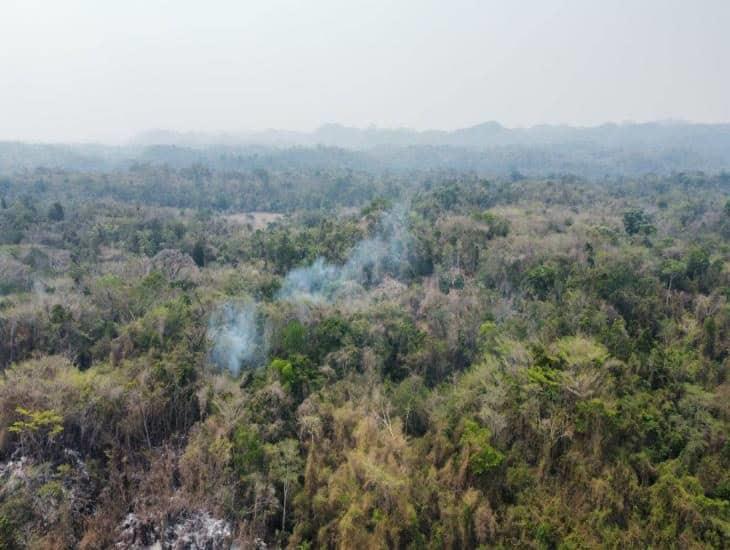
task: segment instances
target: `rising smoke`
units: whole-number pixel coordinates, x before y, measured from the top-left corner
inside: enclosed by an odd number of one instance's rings
[[[410,237],[407,227],[405,207],[399,206],[386,213],[381,219],[375,236],[361,241],[353,248],[344,265],[331,264],[320,257],[309,266],[292,269],[285,277],[276,299],[296,304],[310,304],[333,303],[347,300],[350,295],[376,285],[387,276],[399,276],[407,259]],[[249,302],[244,304],[227,303],[220,307],[211,317],[208,334],[213,343],[210,357],[213,363],[237,375],[241,369],[258,365],[266,358],[266,338],[256,302]]]
[[[232,374],[237,375],[241,369],[255,365],[265,354],[266,349],[264,333],[260,326],[257,304],[253,302],[240,303],[234,302],[228,302],[220,307],[212,314],[209,322],[208,337],[213,343],[210,354],[211,361],[220,367],[228,369]]]
[[[278,295],[278,299],[293,302],[334,302],[347,297],[343,294],[354,286],[367,288],[380,282],[388,274],[398,276],[406,257],[409,241],[404,207],[397,207],[385,214],[381,220],[376,236],[359,242],[352,250],[346,263],[340,266],[326,262],[323,258],[319,258],[309,266],[293,269],[286,276]]]

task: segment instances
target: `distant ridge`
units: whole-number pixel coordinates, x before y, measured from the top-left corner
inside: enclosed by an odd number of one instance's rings
[[[542,146],[576,144],[610,147],[654,147],[699,148],[709,151],[721,151],[730,147],[730,124],[704,124],[675,121],[662,121],[643,123],[611,123],[590,127],[576,127],[564,125],[540,125],[527,128],[508,128],[495,121],[490,121],[452,131],[434,130],[418,131],[405,128],[358,128],[335,124],[326,124],[311,132],[275,130],[234,134],[230,133],[210,134],[196,132],[182,133],[164,130],[157,130],[141,133],[130,142],[138,146],[161,145],[176,145],[189,147],[256,145],[285,147],[318,145],[358,150],[387,146],[448,146],[475,149],[510,146]]]
[[[492,121],[453,131],[370,128],[356,128],[335,124],[324,125],[312,132],[270,130],[241,134],[180,133],[164,130],[145,131],[125,146],[54,144],[29,144],[17,142],[0,142],[0,176],[20,171],[42,169],[94,171],[125,170],[147,165],[184,168],[198,163],[220,170],[289,169],[335,169],[402,172],[432,170],[476,173],[490,176],[519,174],[532,175],[569,174],[593,177],[663,174],[686,171],[730,172],[730,124],[700,124],[672,121],[641,123],[605,124],[593,127],[575,127],[560,125],[543,125],[526,128],[508,128]]]

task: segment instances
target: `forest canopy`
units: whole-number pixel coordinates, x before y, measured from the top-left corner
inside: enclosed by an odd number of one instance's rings
[[[730,177],[725,171],[662,171],[640,175],[524,170],[487,171],[462,167],[394,170],[356,153],[322,149],[269,150],[250,163],[170,149],[176,160],[109,166],[14,167],[0,181],[0,548],[92,548],[190,544],[194,547],[383,548],[588,548],[592,547],[725,548],[730,541]]]

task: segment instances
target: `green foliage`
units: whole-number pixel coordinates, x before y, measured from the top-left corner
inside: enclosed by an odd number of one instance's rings
[[[577,403],[576,408],[576,418],[575,425],[577,431],[587,435],[593,434],[597,430],[611,430],[615,428],[617,417],[617,411],[603,400],[598,398],[595,398]]]
[[[682,261],[671,259],[667,259],[662,264],[660,273],[660,277],[669,289],[686,289],[686,277],[688,272],[688,268],[686,263]]]
[[[528,271],[525,276],[525,282],[528,288],[534,295],[540,299],[545,299],[553,289],[557,281],[558,274],[556,268],[551,265],[541,264]]]
[[[193,247],[191,255],[195,263],[198,267],[204,267],[206,262],[205,245],[203,241],[198,240]]]
[[[12,523],[10,519],[5,516],[0,516],[0,549],[5,550],[14,550],[20,548],[19,539],[15,526]]]
[[[42,433],[50,439],[52,439],[63,431],[62,421],[62,417],[51,410],[41,410],[33,411],[17,406],[16,411],[20,416],[25,418],[12,423],[9,429],[10,432],[21,434],[34,434],[38,432]]]
[[[200,509],[229,522],[243,546],[259,539],[274,547],[451,548],[722,548],[728,545],[730,470],[728,359],[730,355],[728,176],[696,173],[592,181],[570,175],[533,178],[528,163],[522,172],[488,181],[477,175],[425,170],[406,174],[304,166],[306,154],[286,170],[259,153],[237,159],[228,152],[216,159],[226,170],[190,162],[189,153],[169,149],[169,166],[142,165],[108,174],[26,170],[0,182],[7,206],[0,211],[0,452],[4,458],[0,492],[0,547],[113,547],[126,514],[133,512],[150,525],[175,522]],[[385,212],[399,202],[407,207],[408,242],[377,279],[359,271],[331,299],[301,303],[278,293],[289,270],[321,258],[348,271],[353,248],[363,239],[380,248]],[[254,301],[261,345],[237,376],[211,368],[211,311],[227,300]],[[66,220],[52,221],[44,209],[58,201],[67,208]]]
[[[488,474],[501,465],[504,459],[504,455],[490,445],[491,434],[487,428],[481,427],[473,420],[465,420],[463,431],[460,441],[461,446],[467,449],[470,470],[476,476],[482,476]]]
[[[609,356],[605,347],[588,338],[577,336],[569,336],[557,340],[551,347],[551,357],[545,359],[554,364],[559,363],[561,368],[582,367],[586,367],[601,368]]]
[[[712,547],[721,548],[725,543],[730,532],[730,502],[706,497],[698,480],[694,477],[678,475],[668,467],[663,468],[658,480],[649,491],[651,511],[649,518],[649,525],[653,542],[659,546],[670,546],[680,539],[696,540]]]
[[[270,362],[269,368],[277,373],[286,387],[290,387],[294,385],[297,380],[297,376],[292,362],[284,359],[276,358]]]
[[[307,335],[306,329],[302,323],[297,320],[292,320],[285,327],[281,338],[283,351],[286,355],[290,355],[304,352],[305,350]]]
[[[699,248],[693,248],[688,255],[686,269],[687,276],[692,279],[700,278],[706,274],[710,266],[710,261],[708,252],[706,250]]]
[[[625,212],[623,215],[623,222],[626,233],[630,235],[642,234],[647,235],[653,233],[657,230],[652,224],[652,219],[647,213],[640,209],[634,209]]]
[[[57,222],[63,220],[65,216],[64,210],[62,205],[58,202],[54,202],[51,206],[48,211],[48,216],[49,220]]]
[[[488,234],[489,238],[502,237],[506,237],[509,233],[510,225],[508,220],[488,211],[481,214],[480,220],[488,225]]]
[[[20,418],[9,425],[8,431],[18,436],[21,447],[27,449],[28,452],[44,457],[52,448],[57,439],[63,431],[63,417],[53,410],[47,409],[32,410],[19,406],[14,410]]]
[[[233,466],[238,476],[243,477],[257,471],[263,466],[264,452],[264,445],[257,433],[250,428],[244,425],[238,425],[231,436],[232,446],[232,452],[231,454]]]
[[[295,489],[298,484],[303,465],[303,461],[299,455],[299,449],[298,442],[294,439],[288,438],[273,444],[267,444],[264,448],[269,475],[274,482],[281,487],[282,503],[282,507],[281,530],[287,529],[287,511],[291,497],[291,492]]]
[[[347,322],[341,317],[328,317],[314,327],[312,334],[313,357],[319,360],[325,359],[326,355],[340,348],[343,344],[350,333],[350,328]]]
[[[300,399],[316,388],[320,381],[321,377],[319,372],[313,365],[310,359],[304,355],[297,354],[290,356],[287,360],[279,358],[273,359],[269,365],[269,370],[277,375],[284,388]]]

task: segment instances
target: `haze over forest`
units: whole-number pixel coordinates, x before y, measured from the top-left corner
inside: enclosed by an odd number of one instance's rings
[[[665,174],[673,171],[694,170],[718,171],[730,167],[730,124],[694,124],[672,121],[639,124],[607,124],[595,127],[543,126],[509,129],[494,121],[453,131],[417,131],[405,129],[354,128],[333,124],[323,126],[312,132],[274,131],[233,134],[178,133],[160,130],[141,133],[124,146],[23,144],[19,142],[0,142],[0,172],[41,167],[98,170],[122,169],[140,163],[185,167],[193,163],[201,163],[219,168],[237,169],[273,166],[285,167],[304,164],[310,166],[364,168],[371,170],[468,170],[485,175],[567,173],[596,176],[635,175],[649,173]]]
[[[729,4],[722,0],[648,0],[632,3],[622,1],[526,0],[515,3],[466,0],[345,3],[331,0],[304,3],[287,0],[245,2],[214,0],[203,10],[195,0],[134,0],[115,5],[84,0],[6,0],[0,20],[0,68],[4,84],[0,89],[0,140],[120,144],[149,129],[234,134],[271,128],[308,132],[328,122],[363,128],[371,127],[455,130],[494,120],[510,128],[549,124],[593,127],[609,122],[675,120],[708,123],[730,123],[730,75],[727,69]]]
[[[0,11],[0,460],[0,549],[85,550],[445,549],[730,548],[730,70],[730,2],[677,0],[373,1],[5,0]]]

